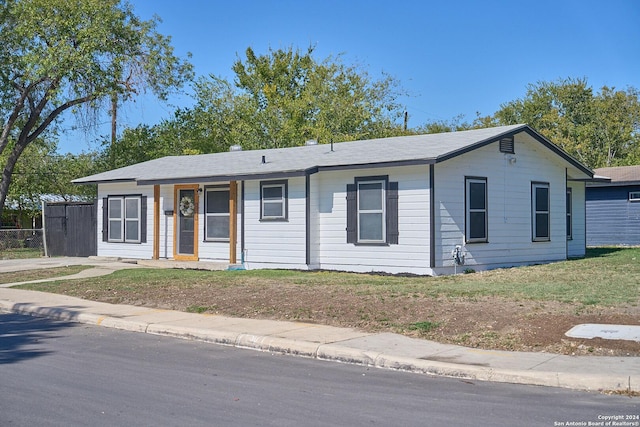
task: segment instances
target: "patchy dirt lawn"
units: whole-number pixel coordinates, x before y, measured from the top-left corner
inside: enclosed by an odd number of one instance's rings
[[[414,337],[478,348],[523,351],[540,351],[575,355],[640,356],[640,343],[625,341],[597,339],[572,339],[563,335],[571,328],[580,323],[640,324],[640,308],[636,305],[618,305],[614,307],[522,299],[512,299],[495,296],[469,297],[450,297],[432,296],[419,292],[400,295],[392,290],[364,293],[360,287],[321,285],[308,286],[271,280],[257,280],[253,278],[244,283],[210,282],[195,281],[191,284],[166,282],[154,284],[117,286],[101,285],[99,279],[92,282],[61,285],[58,292],[98,301],[231,316],[307,322],[359,329],[372,332],[388,331]]]

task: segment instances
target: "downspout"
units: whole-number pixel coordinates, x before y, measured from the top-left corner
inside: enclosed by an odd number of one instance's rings
[[[568,208],[567,203],[568,176],[568,170],[569,169],[565,168],[565,186],[564,190],[565,210],[565,216],[564,220],[565,226],[565,234],[564,238],[565,242],[565,259],[569,259],[569,241],[567,237],[570,230],[567,229],[567,213],[568,215],[567,208]],[[571,220],[573,226],[573,213]]]
[[[311,260],[311,240],[310,215],[311,211],[310,190],[310,174],[307,170],[305,173],[305,253],[305,261],[308,269],[310,268]]]
[[[430,268],[433,270],[435,267],[436,262],[435,251],[435,245],[436,241],[435,234],[435,223],[436,225],[435,216],[435,181],[434,183],[435,175],[435,163],[429,165],[429,193],[430,207],[429,205],[430,213]]]

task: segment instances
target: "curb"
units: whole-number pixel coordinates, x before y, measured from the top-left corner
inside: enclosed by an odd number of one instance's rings
[[[496,369],[483,366],[465,365],[390,355],[378,352],[349,347],[338,342],[324,344],[320,343],[262,335],[205,329],[136,321],[116,317],[86,313],[58,307],[41,307],[26,303],[15,303],[0,300],[0,311],[43,317],[55,320],[82,323],[134,332],[192,340],[234,347],[337,362],[443,377],[454,378],[470,381],[479,381],[555,387],[579,390],[596,391],[640,392],[640,382],[630,376],[585,374],[541,371]]]

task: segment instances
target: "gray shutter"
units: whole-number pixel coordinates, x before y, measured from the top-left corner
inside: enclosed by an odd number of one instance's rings
[[[108,217],[108,198],[103,198],[102,201],[102,213],[103,217],[102,226],[102,241],[108,241],[108,224],[109,226]]]
[[[389,187],[387,191],[386,204],[386,239],[388,244],[398,244],[398,238],[399,234],[398,227],[398,182],[389,182]]]
[[[346,229],[347,239],[347,243],[356,243],[357,241],[357,188],[356,184],[347,184],[347,193],[346,197],[347,211],[347,225]]]
[[[141,199],[141,213],[140,211],[141,216],[140,220],[141,234],[140,238],[142,243],[146,243],[147,239],[147,196],[142,196]]]

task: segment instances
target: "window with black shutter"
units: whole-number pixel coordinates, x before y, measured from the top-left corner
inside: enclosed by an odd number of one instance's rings
[[[146,243],[146,237],[147,197],[138,195],[125,195],[123,196],[109,196],[103,199],[103,223],[102,240],[106,242],[125,243]]]
[[[355,184],[347,184],[347,242],[357,244],[398,244],[399,237],[398,226],[398,182],[389,182],[388,176],[379,176],[375,177],[356,177]]]

